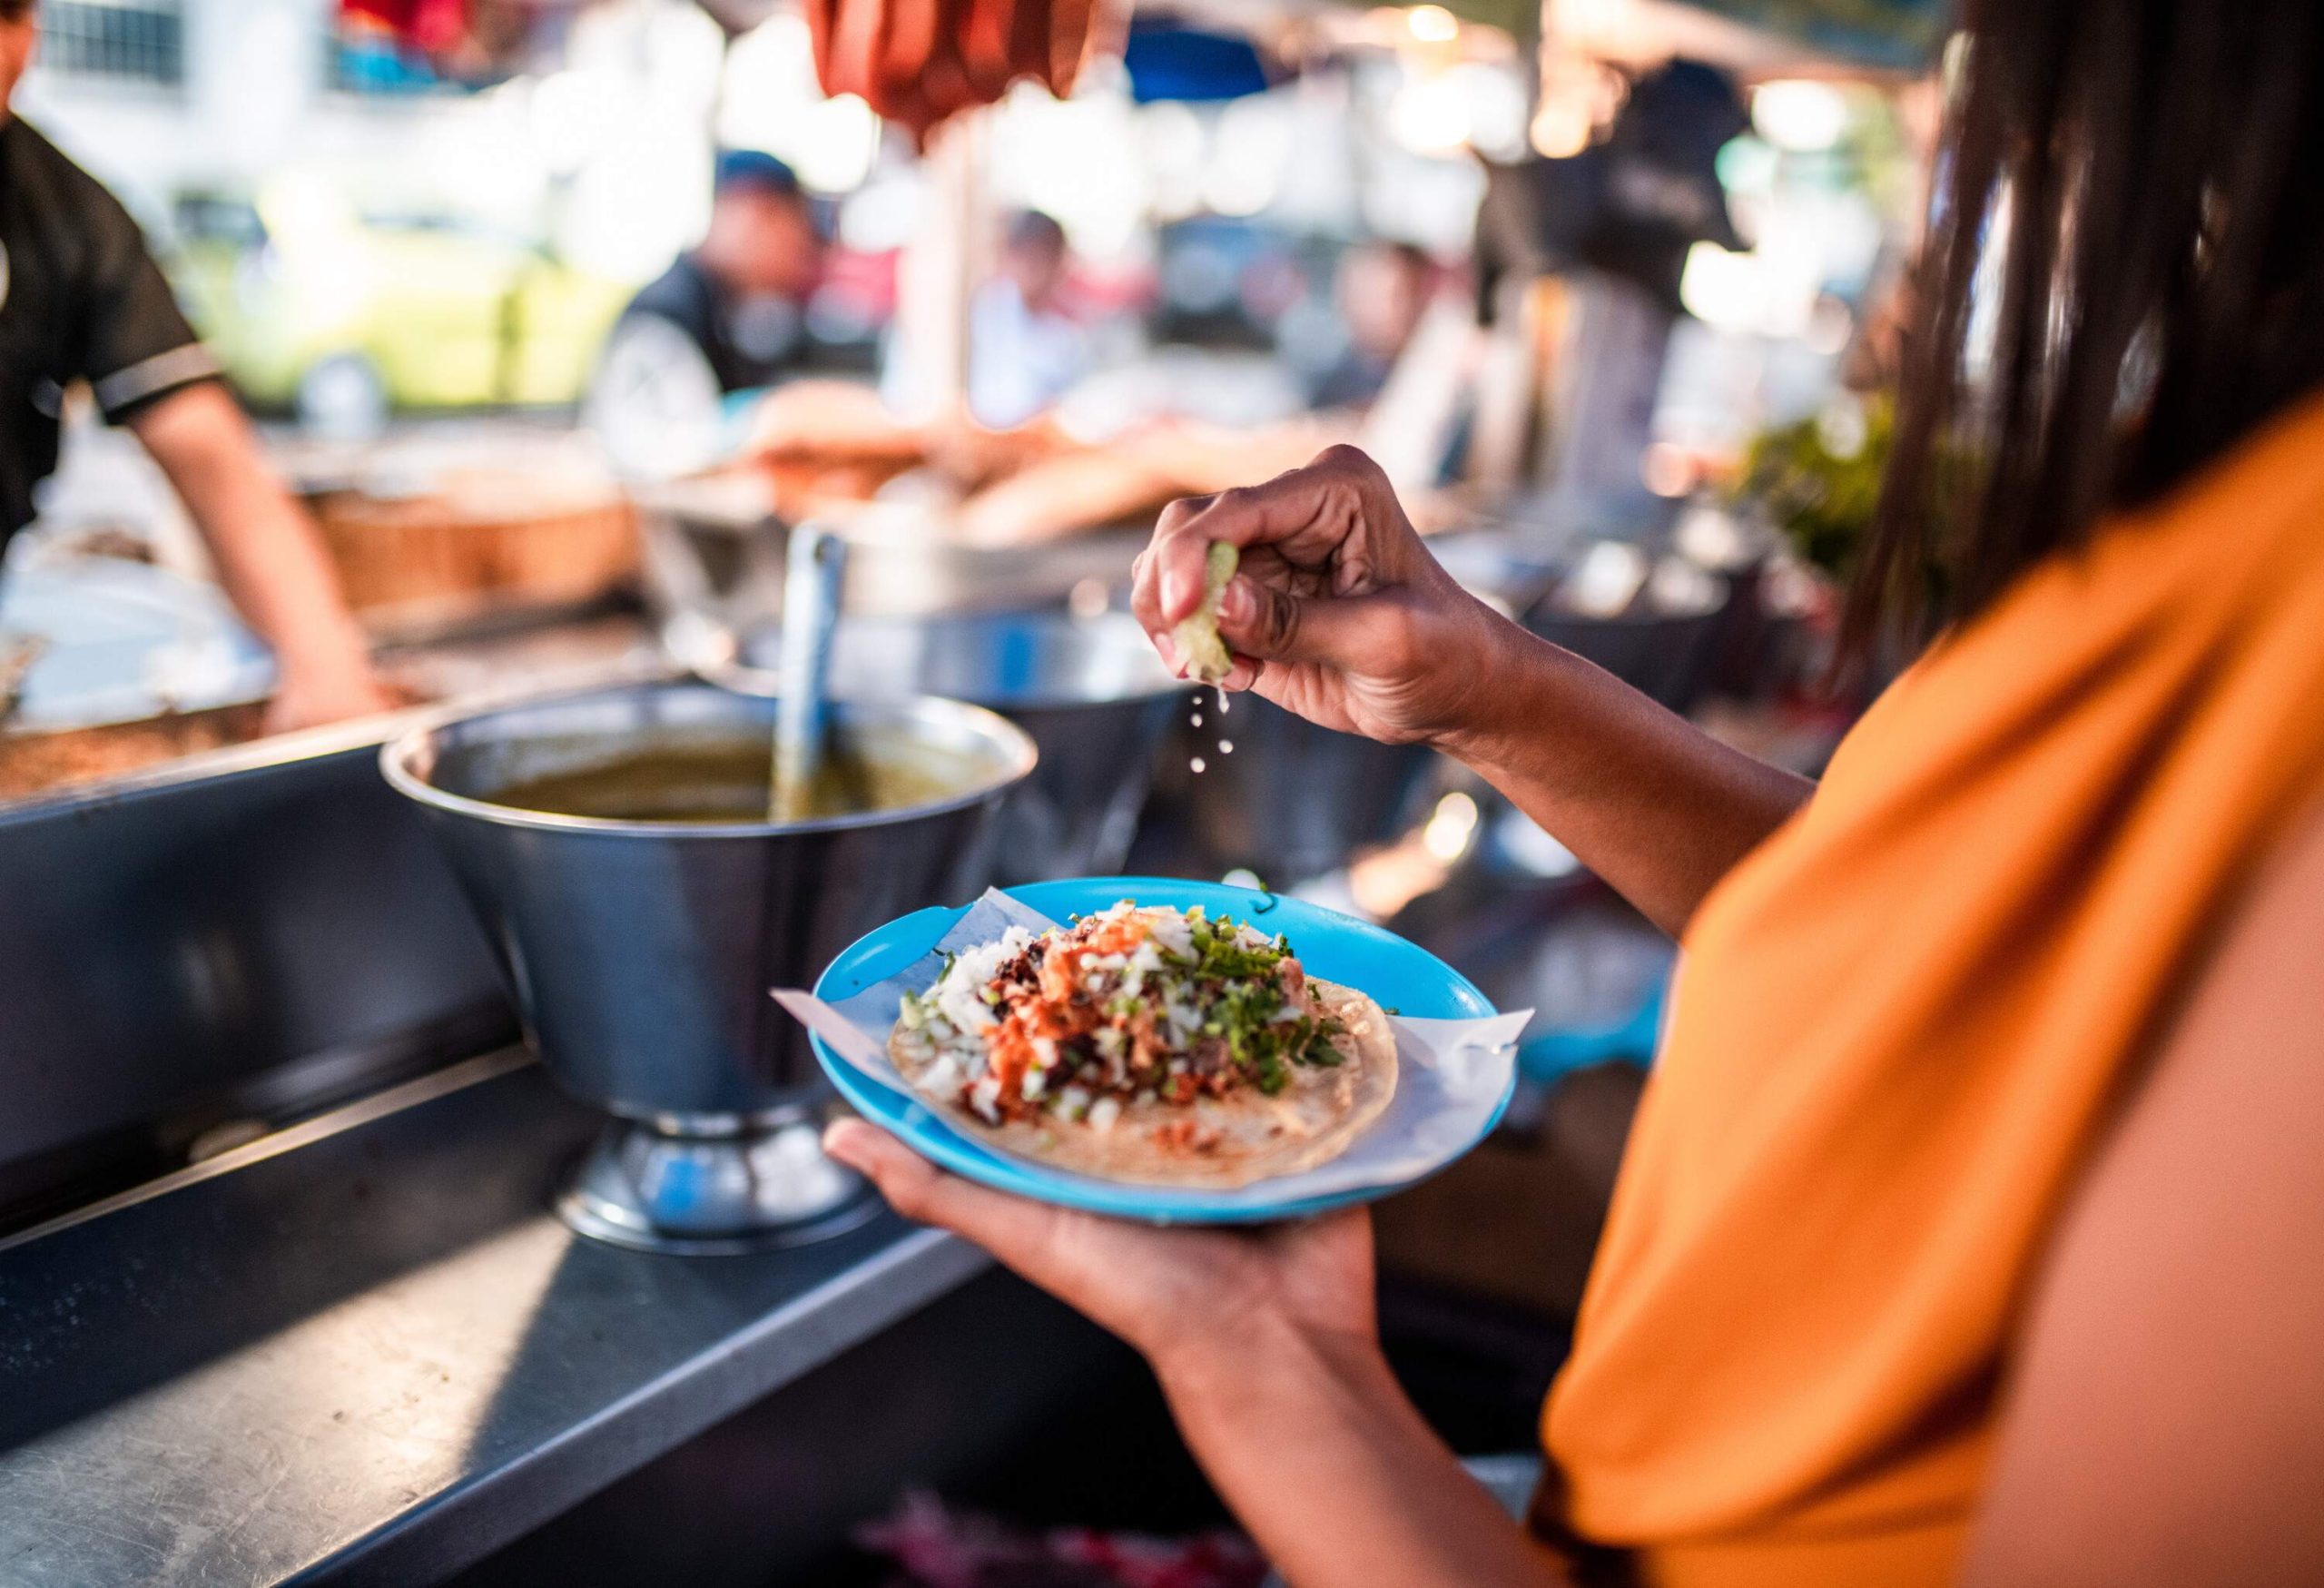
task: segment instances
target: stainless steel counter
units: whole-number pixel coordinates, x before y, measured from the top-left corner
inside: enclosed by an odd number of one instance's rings
[[[232,1152],[133,1194],[0,1243],[0,1580],[15,1588],[94,1588],[109,1584],[421,1583],[447,1577],[957,1287],[986,1265],[969,1248],[889,1216],[823,1245],[756,1257],[682,1260],[616,1250],[578,1238],[547,1212],[550,1186],[597,1127],[594,1117],[561,1098],[518,1050],[458,1065]]]

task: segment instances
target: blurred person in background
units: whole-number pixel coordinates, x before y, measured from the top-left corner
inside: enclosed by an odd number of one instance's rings
[[[729,151],[715,162],[711,214],[704,238],[633,299],[611,333],[592,385],[585,416],[620,469],[635,477],[664,478],[704,467],[720,454],[730,398],[774,385],[803,365],[807,301],[822,276],[825,246],[796,173],[783,160],[757,151]]]
[[[1086,330],[1059,303],[1071,261],[1067,235],[1061,224],[1046,213],[1028,209],[1009,219],[996,275],[976,293],[970,309],[968,401],[973,417],[991,429],[1010,429],[1048,412],[1090,369],[1091,353]]]
[[[1072,261],[1067,235],[1060,223],[1046,213],[1029,209],[1015,212],[1005,223],[994,274],[973,293],[968,309],[966,400],[970,419],[993,431],[1015,429],[1045,415],[1092,367],[1092,353],[1087,331],[1063,306],[1062,296]],[[918,419],[938,418],[925,386],[929,374],[907,348],[891,340],[882,373],[881,395],[891,413]]]
[[[1397,361],[1412,340],[1428,303],[1435,267],[1426,252],[1410,243],[1374,239],[1351,246],[1341,257],[1334,274],[1334,299],[1345,330],[1346,344],[1337,360],[1322,373],[1308,393],[1310,406],[1318,409],[1361,409],[1368,408],[1384,388]]]
[[[1346,447],[1270,480],[1167,508],[1137,568],[1134,608],[1162,650],[1201,599],[1210,544],[1242,548],[1216,615],[1236,661],[1226,681],[1330,728],[1439,747],[1483,775],[1687,950],[1571,1346],[1541,1425],[1547,1465],[1522,1527],[1457,1462],[1404,1396],[1380,1347],[1369,1217],[1359,1208],[1254,1231],[1160,1229],[1029,1202],[942,1173],[862,1119],[831,1127],[832,1153],[874,1176],[901,1212],[961,1232],[1138,1346],[1216,1486],[1297,1588],[1665,1584],[1686,1588],[2169,1588],[2324,1583],[2324,9],[2310,0],[1968,0],[1903,357],[1895,446],[1846,626],[1859,658],[1917,651],[1811,784],[1729,747],[1469,597],[1428,552],[1378,467]]]
[[[265,720],[273,732],[326,723],[387,708],[391,703],[372,675],[366,638],[349,611],[314,527],[267,466],[246,419],[220,380],[219,367],[188,325],[134,222],[111,194],[6,107],[35,47],[39,19],[34,0],[0,0],[0,547],[34,518],[34,488],[55,470],[66,390],[85,381],[103,419],[132,429],[182,498],[213,557],[223,589],[275,654],[280,676]]]

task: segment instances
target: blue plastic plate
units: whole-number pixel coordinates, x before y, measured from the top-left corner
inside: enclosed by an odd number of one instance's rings
[[[1206,1190],[1127,1184],[1059,1170],[994,1150],[953,1128],[912,1094],[874,1079],[839,1057],[817,1035],[812,1047],[830,1080],[855,1109],[940,1166],[982,1184],[1053,1204],[1156,1223],[1263,1223],[1297,1218],[1379,1198],[1417,1182],[1457,1159],[1497,1125],[1514,1089],[1515,1065],[1483,1125],[1395,1184],[1369,1185],[1321,1195],[1270,1195],[1268,1180],[1233,1190]],[[1144,904],[1196,905],[1289,935],[1303,963],[1315,974],[1362,990],[1384,1006],[1414,1018],[1476,1018],[1496,1012],[1475,986],[1433,954],[1374,925],[1300,901],[1219,884],[1162,878],[1115,877],[1041,883],[1007,890],[1013,897],[1053,920],[1102,910],[1127,897]],[[875,930],[843,951],[812,989],[817,997],[834,1003],[903,970],[928,953],[968,909],[967,905],[921,910]],[[1393,1108],[1375,1129],[1392,1128]]]

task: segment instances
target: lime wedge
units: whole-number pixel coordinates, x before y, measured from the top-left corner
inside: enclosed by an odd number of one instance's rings
[[[1217,628],[1217,611],[1223,590],[1233,577],[1238,565],[1238,552],[1233,545],[1222,541],[1210,543],[1206,557],[1204,593],[1196,610],[1177,625],[1172,635],[1191,677],[1205,684],[1217,684],[1226,676],[1233,666],[1230,653]]]

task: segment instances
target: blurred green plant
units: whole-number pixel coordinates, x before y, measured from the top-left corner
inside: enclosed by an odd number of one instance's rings
[[[1884,395],[1838,399],[1818,413],[1764,430],[1750,442],[1734,493],[1737,503],[1758,510],[1787,538],[1801,558],[1844,585],[1851,578],[1869,537],[1893,441],[1895,412],[1892,399]]]

